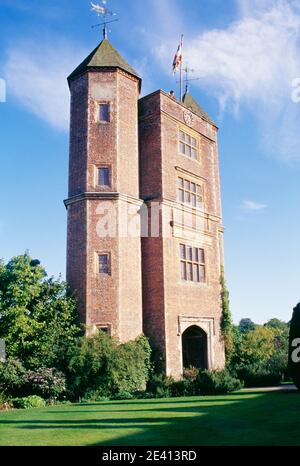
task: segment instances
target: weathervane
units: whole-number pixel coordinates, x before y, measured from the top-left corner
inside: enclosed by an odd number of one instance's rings
[[[107,24],[118,21],[118,19],[115,19],[108,21],[107,18],[112,16],[116,16],[116,14],[111,11],[106,7],[107,3],[107,0],[102,0],[102,5],[91,3],[92,11],[96,12],[98,16],[103,15],[104,19],[104,22],[96,25],[92,26],[92,28],[96,27],[103,26],[103,39],[107,39],[108,35],[108,31]]]
[[[187,63],[183,70],[183,73],[184,71],[186,77],[182,80],[185,82],[185,92],[188,93],[189,91],[189,83],[192,81],[200,80],[200,78],[189,78],[189,73],[194,73],[195,71],[195,70],[188,67],[188,65]],[[178,80],[177,83],[179,82]]]

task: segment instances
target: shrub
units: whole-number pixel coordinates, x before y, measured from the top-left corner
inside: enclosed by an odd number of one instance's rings
[[[110,398],[104,395],[102,390],[87,390],[87,392],[86,392],[81,400],[81,402],[98,402],[109,401],[110,399]]]
[[[247,365],[243,365],[236,368],[236,373],[239,379],[243,381],[245,387],[263,387],[279,385],[282,378],[282,374],[278,371],[269,369],[265,366],[261,366],[257,364],[251,364]]]
[[[46,403],[44,399],[38,396],[34,395],[30,396],[21,398],[17,398],[13,400],[13,407],[17,409],[26,409],[37,408],[41,408],[46,406]]]
[[[195,396],[200,394],[200,390],[198,385],[197,383],[197,379],[185,378],[182,379],[182,380],[174,382],[171,387],[171,390],[172,396],[176,397],[187,396]]]
[[[122,392],[118,393],[112,397],[112,400],[131,400],[135,398],[134,395],[128,392]]]
[[[118,345],[111,358],[107,362],[107,369],[109,381],[109,390],[110,394],[114,395],[118,393],[131,393],[135,391],[145,389],[149,375],[150,367],[150,360],[151,350],[148,340],[142,336],[135,340],[121,345]]]
[[[13,406],[10,399],[9,398],[5,393],[1,392],[0,393],[0,411],[9,410],[7,409],[12,409]]]
[[[200,371],[196,367],[190,366],[189,368],[185,368],[183,374],[184,379],[192,380],[196,380],[198,378]]]
[[[224,394],[235,391],[241,389],[243,385],[240,380],[233,377],[227,370],[217,371],[213,371],[203,370],[199,375],[197,382],[201,395],[213,395]]]
[[[24,391],[30,394],[41,396],[47,399],[52,398],[56,399],[60,397],[65,391],[66,387],[66,382],[64,374],[52,368],[41,368],[36,371],[28,371],[24,378]]]
[[[150,379],[148,382],[147,387],[147,392],[148,392],[152,393],[154,398],[167,398],[172,396],[172,387],[175,382],[174,379],[163,374],[154,374]]]
[[[150,356],[151,350],[147,339],[143,336],[131,342],[121,345],[114,339],[102,332],[91,338],[82,338],[73,349],[70,358],[68,374],[68,386],[69,392],[73,398],[86,397],[89,392],[96,392],[102,397],[109,397],[121,392],[133,392],[137,390],[141,390],[145,388],[150,368]]]
[[[23,385],[23,380],[26,373],[25,369],[19,360],[11,358],[8,358],[6,362],[0,362],[0,391],[12,396],[19,396],[21,393],[21,388]]]

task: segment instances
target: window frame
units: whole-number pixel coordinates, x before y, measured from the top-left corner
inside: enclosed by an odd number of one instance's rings
[[[96,261],[96,272],[97,276],[104,276],[111,275],[111,254],[108,252],[97,252],[96,255],[97,260]],[[100,257],[105,257],[103,256],[107,257],[107,272],[102,272],[100,269]]]
[[[102,102],[97,102],[97,121],[102,124],[109,124],[111,121],[111,103],[106,101],[100,101]],[[108,119],[106,120],[101,119],[101,106],[105,106],[108,107]]]
[[[203,247],[197,247],[184,243],[180,243],[179,247],[180,261],[180,276],[182,282],[187,282],[199,285],[207,285],[207,261],[206,252]]]
[[[96,324],[96,327],[99,332],[103,332],[108,335],[111,336],[111,325],[107,324]]]
[[[199,183],[201,182],[193,180],[190,178],[184,178],[184,175],[177,175],[177,199],[180,204],[203,212],[205,209],[205,188],[204,183]],[[195,205],[193,205],[192,199],[195,199]],[[192,190],[192,186],[193,184],[196,190]],[[200,201],[198,206],[198,197]],[[188,201],[185,200],[188,199]]]
[[[96,167],[96,186],[100,188],[111,188],[111,166],[105,165],[101,165]],[[104,170],[105,168],[108,172],[108,185],[100,184],[100,170]]]
[[[185,128],[179,127],[178,130],[178,151],[180,156],[184,156],[190,160],[200,162],[200,140],[199,135],[186,130]],[[193,151],[195,151],[195,157],[193,157]],[[185,149],[182,151],[182,147]],[[192,142],[195,141],[195,144]],[[190,154],[189,156],[188,151]]]

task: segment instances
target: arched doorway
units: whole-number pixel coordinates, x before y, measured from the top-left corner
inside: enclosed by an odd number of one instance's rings
[[[208,369],[207,346],[207,334],[200,327],[196,326],[192,326],[185,330],[182,336],[183,363],[183,367],[187,368],[191,366],[195,367],[199,369]]]

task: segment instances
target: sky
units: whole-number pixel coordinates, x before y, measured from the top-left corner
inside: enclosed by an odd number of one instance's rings
[[[242,318],[250,318],[260,324],[274,317],[287,321],[291,319],[292,309],[300,299],[300,205],[300,6],[298,0],[209,0],[108,0],[108,7],[118,14],[119,21],[111,25],[110,41],[143,78],[143,95],[159,89],[178,91],[178,85],[171,71],[171,65],[182,32],[184,36],[184,60],[194,71],[190,91],[219,127],[219,149],[223,212],[225,231],[225,266],[233,317],[236,324]],[[67,196],[69,125],[69,94],[66,78],[101,40],[101,28],[91,28],[100,21],[91,10],[89,0],[0,0],[0,240],[0,256],[5,260],[29,250],[32,256],[41,260],[49,275],[65,277],[66,243],[66,213],[63,201]]]

